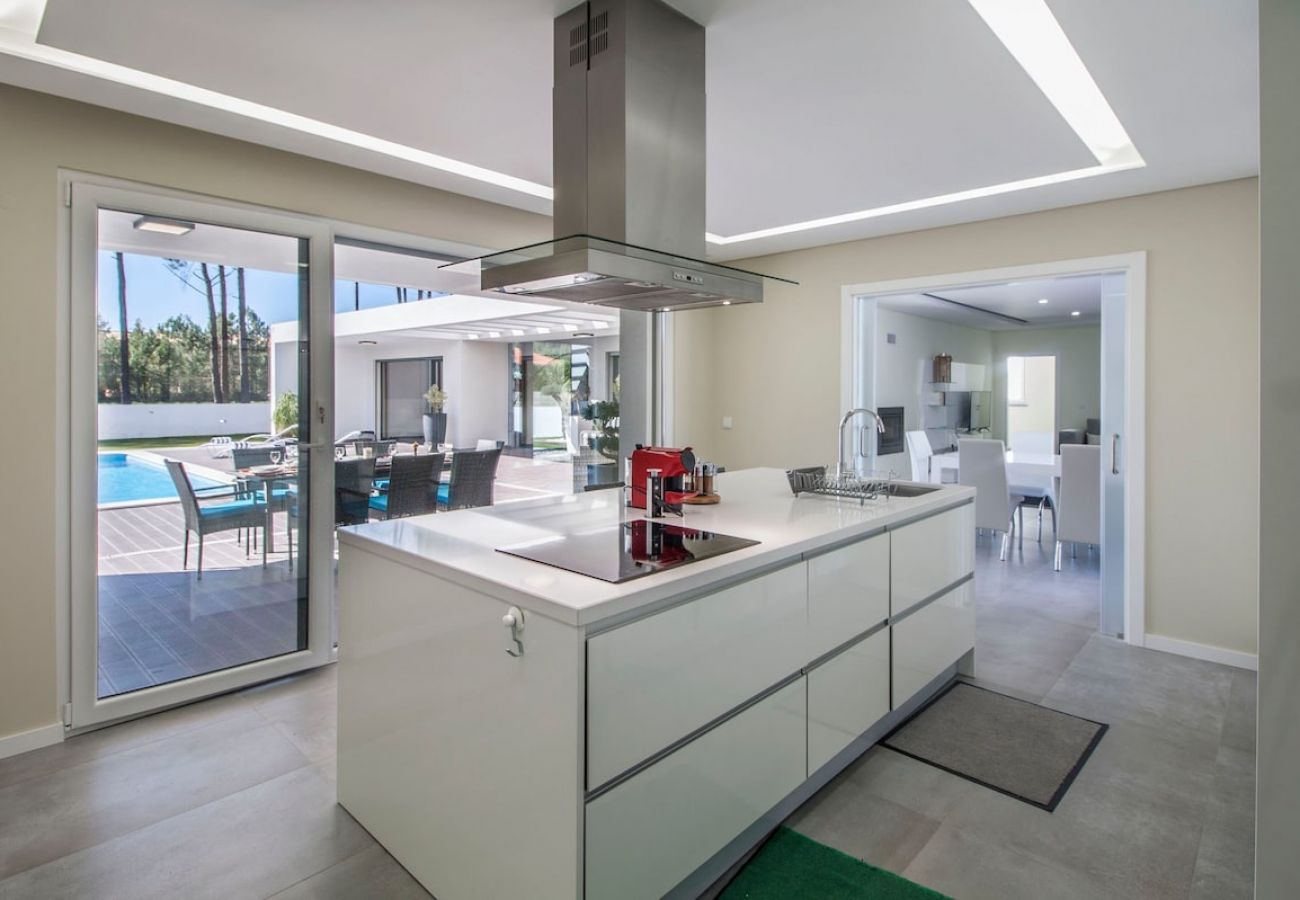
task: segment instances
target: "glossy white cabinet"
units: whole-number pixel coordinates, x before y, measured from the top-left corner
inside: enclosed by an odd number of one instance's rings
[[[808,672],[808,775],[813,774],[890,711],[890,632],[886,627]]]
[[[887,532],[808,559],[808,604],[809,644],[807,660],[811,661],[886,620],[889,615],[890,566],[890,538]]]
[[[898,615],[912,606],[951,585],[974,570],[974,504],[970,503],[903,526],[891,532],[891,615]]]
[[[805,723],[805,680],[799,679],[587,804],[586,811],[586,900],[635,900],[661,897],[800,785],[806,778]]]
[[[913,613],[892,627],[892,707],[898,708],[973,647],[975,642],[975,609],[973,581],[967,581]]]
[[[806,663],[807,580],[805,563],[798,563],[591,637],[587,643],[587,787],[592,790],[794,673]]]

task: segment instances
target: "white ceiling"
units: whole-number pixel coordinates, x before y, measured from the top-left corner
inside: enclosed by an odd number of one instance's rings
[[[40,52],[22,50],[11,32],[0,40],[0,79],[326,158],[540,211],[550,207],[545,198],[428,167],[409,154],[401,158],[173,97],[76,72],[86,57],[136,69],[522,179],[544,191],[550,183],[551,20],[574,0],[391,0],[379,5],[264,0],[48,0],[39,36]],[[1080,140],[967,2],[949,0],[805,0],[670,0],[708,28],[708,231],[727,235],[1067,171],[1095,162]],[[1148,165],[1142,168],[763,239],[710,247],[710,255],[724,259],[1252,175],[1258,170],[1257,10],[1255,0],[1199,0],[1192,15],[1183,0],[1048,0],[1051,10]]]
[[[1096,325],[1101,321],[1101,275],[1082,275],[936,290],[923,294],[897,294],[880,297],[877,303],[882,308],[989,331],[1007,331],[1034,327]],[[1009,321],[1005,315],[1024,322]]]

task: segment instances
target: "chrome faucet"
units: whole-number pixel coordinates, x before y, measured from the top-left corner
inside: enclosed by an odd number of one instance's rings
[[[844,455],[844,435],[846,426],[857,414],[866,414],[871,416],[874,420],[877,433],[884,433],[885,427],[882,419],[874,410],[863,408],[854,408],[845,413],[839,425],[839,456],[837,462],[836,476],[845,474],[843,459]],[[865,436],[865,428],[859,431],[860,446],[857,452],[859,456],[867,458],[871,456],[869,440]]]

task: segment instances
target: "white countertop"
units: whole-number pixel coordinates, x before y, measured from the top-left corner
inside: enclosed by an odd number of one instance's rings
[[[645,517],[643,511],[623,507],[623,491],[615,489],[372,523],[339,529],[339,543],[375,552],[510,603],[575,626],[585,626],[741,576],[753,570],[796,561],[802,554],[876,532],[882,528],[971,500],[975,489],[952,484],[921,497],[867,501],[791,495],[783,469],[765,468],[723,473],[716,482],[721,504],[686,508],[684,517],[669,516],[662,521],[758,540],[758,545],[617,584],[611,583],[498,552],[495,548],[611,527],[620,521]]]

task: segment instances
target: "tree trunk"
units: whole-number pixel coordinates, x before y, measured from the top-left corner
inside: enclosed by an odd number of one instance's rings
[[[225,265],[218,265],[218,278],[220,294],[220,333],[221,355],[221,374],[223,399],[228,399],[231,395],[231,364],[228,308],[228,289]]]
[[[209,316],[209,339],[213,402],[224,403],[224,396],[222,388],[220,348],[216,305],[213,278],[206,262],[200,264],[200,272],[204,283]]]
[[[115,252],[118,281],[118,296],[120,331],[119,351],[120,373],[120,403],[125,404],[131,403],[131,394],[130,383],[131,379],[128,318],[127,305],[127,288],[123,252]]]
[[[237,285],[239,294],[238,305],[238,329],[239,351],[240,385],[240,402],[249,403],[251,386],[250,382],[246,292],[245,270],[242,266],[237,268]]]

